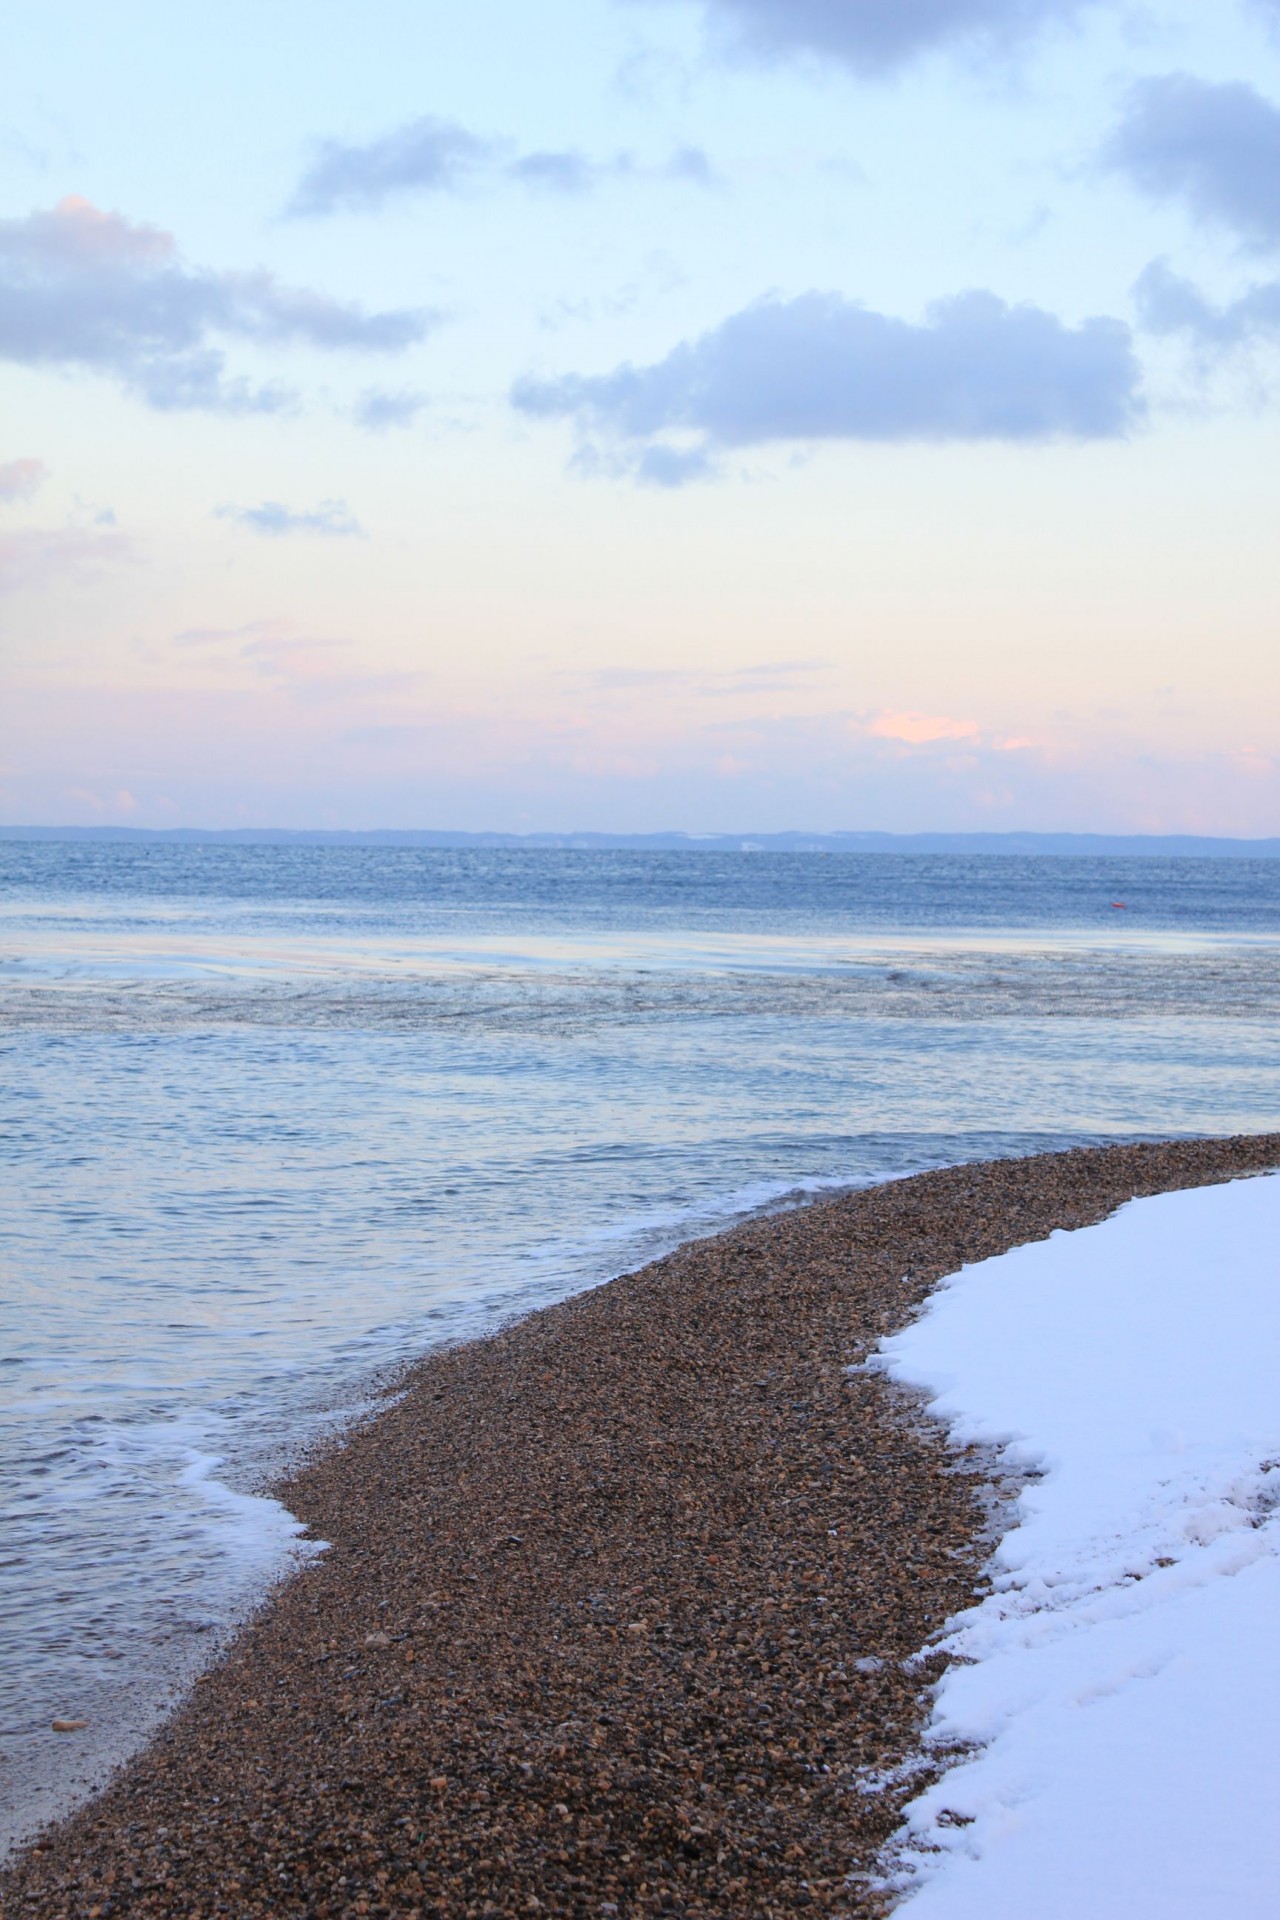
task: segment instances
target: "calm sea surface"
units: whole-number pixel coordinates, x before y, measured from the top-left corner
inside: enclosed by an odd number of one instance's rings
[[[294,1449],[366,1405],[380,1373],[428,1347],[605,1278],[756,1209],[927,1166],[1088,1142],[1280,1128],[1280,862],[86,846],[0,844],[0,1797],[16,1830],[86,1783],[148,1723],[256,1592],[299,1550],[288,1514],[255,1491]],[[88,1720],[85,1734],[52,1735],[54,1716]]]

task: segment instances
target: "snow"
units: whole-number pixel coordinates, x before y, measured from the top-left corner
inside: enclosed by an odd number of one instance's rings
[[[910,1805],[898,1859],[910,1920],[1263,1920],[1280,1914],[1280,1178],[1269,1176],[1131,1202],[1102,1225],[1055,1236],[963,1270],[942,1285],[917,1323],[884,1343],[876,1363],[897,1380],[925,1389],[956,1444],[995,1447],[1007,1469],[1031,1474],[991,1565],[992,1592],[948,1625],[941,1642],[957,1659],[937,1691],[930,1743],[971,1750]]]

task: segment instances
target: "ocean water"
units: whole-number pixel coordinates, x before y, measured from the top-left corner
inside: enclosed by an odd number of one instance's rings
[[[0,851],[0,1831],[16,1833],[92,1784],[149,1726],[268,1581],[314,1547],[262,1489],[292,1453],[367,1407],[408,1357],[605,1278],[753,1211],[928,1166],[1082,1143],[1280,1128],[1280,861],[1112,860],[8,844]],[[52,1734],[54,1717],[88,1721],[82,1733]]]

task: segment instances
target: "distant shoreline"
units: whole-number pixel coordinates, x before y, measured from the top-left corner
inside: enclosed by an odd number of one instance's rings
[[[885,832],[688,834],[681,832],[634,833],[552,832],[515,833],[417,829],[330,830],[259,827],[232,828],[20,825],[0,825],[0,842],[19,844],[92,844],[436,850],[494,850],[586,852],[660,852],[734,854],[812,854],[1123,859],[1280,859],[1280,836],[1254,839],[1189,835],[1125,835],[1019,832],[893,834]]]

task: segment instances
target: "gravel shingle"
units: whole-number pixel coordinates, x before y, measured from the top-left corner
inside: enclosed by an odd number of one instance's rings
[[[891,1778],[917,1750],[933,1665],[902,1665],[980,1586],[990,1504],[980,1461],[949,1456],[938,1432],[880,1377],[847,1370],[908,1317],[943,1273],[1052,1231],[1097,1222],[1129,1196],[1225,1179],[1280,1163],[1280,1135],[1071,1152],[929,1173],[751,1223],[415,1367],[400,1401],[277,1491],[332,1548],[279,1591],[162,1733],[101,1796],[22,1856],[3,1882],[6,1910],[33,1920],[237,1916],[676,1916],[715,1920],[884,1912],[885,1897],[864,1879],[920,1777]]]

